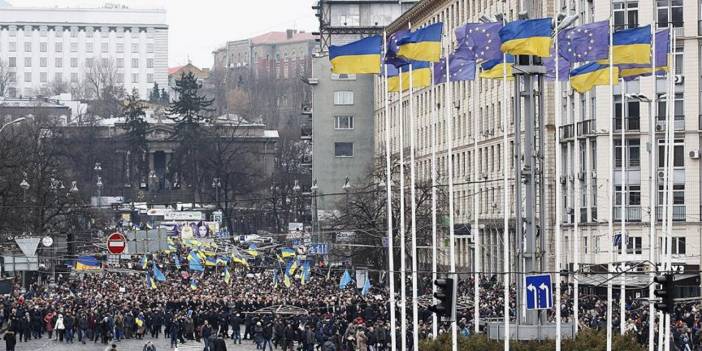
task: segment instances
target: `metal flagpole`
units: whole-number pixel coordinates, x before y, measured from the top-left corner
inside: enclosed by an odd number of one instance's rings
[[[474,252],[474,284],[473,288],[474,298],[474,330],[477,335],[479,333],[480,313],[480,273],[482,268],[481,235],[479,227],[479,198],[480,186],[478,182],[479,177],[478,162],[478,125],[480,97],[480,78],[476,68],[476,77],[472,84],[473,88],[471,96],[473,106],[472,127],[472,131],[474,147],[472,160],[473,182],[473,228],[471,230],[475,247]]]
[[[667,242],[666,271],[672,271],[672,229],[673,182],[674,176],[673,172],[674,160],[674,103],[675,99],[674,80],[672,76],[675,72],[675,60],[673,59],[671,63],[671,68],[668,77],[668,91],[666,108],[667,116],[667,139],[666,144],[667,148],[667,162],[666,166],[667,170],[667,186],[666,193],[667,201],[666,205],[667,209],[667,215],[666,240]],[[670,349],[671,339],[671,314],[665,313],[665,333],[664,346],[666,350]],[[672,29],[672,23],[669,23],[671,42],[671,48],[670,52],[674,54],[676,37],[675,33]]]
[[[451,96],[450,73],[449,60],[446,58],[445,67],[446,80],[445,91],[445,109],[447,149],[448,186],[448,192],[449,202],[448,206],[449,212],[449,245],[450,267],[450,276],[454,279],[453,290],[453,296],[457,298],[457,287],[458,283],[456,271],[455,242],[454,221],[453,164],[453,132],[451,106]],[[457,328],[455,307],[452,312],[451,325],[452,351],[458,351],[457,338]],[[447,40],[445,48],[447,53],[449,52]],[[444,37],[445,41],[448,38]]]
[[[504,297],[504,316],[505,330],[504,347],[505,351],[509,351],[510,331],[509,332],[510,315],[509,311],[510,303],[510,278],[509,274],[510,270],[509,263],[510,250],[509,243],[509,218],[511,210],[511,206],[509,202],[509,150],[509,142],[507,129],[509,125],[508,116],[507,112],[509,109],[508,99],[507,60],[506,54],[503,53],[502,107],[503,155],[503,237],[503,251]]]
[[[614,82],[615,80],[613,68],[613,51],[612,47],[613,39],[613,4],[610,3],[609,33],[609,90],[610,96],[608,97],[609,101],[610,128],[609,133],[609,161],[610,165],[608,191],[609,208],[608,231],[608,244],[605,246],[610,248],[610,263],[608,264],[607,283],[607,314],[606,331],[607,335],[606,346],[607,351],[612,351],[612,317],[613,313],[612,294],[613,293],[612,274],[615,250],[613,243],[613,234],[614,226],[613,222],[614,210],[613,192],[614,188],[614,169],[615,165],[614,158],[614,106],[613,102],[614,90]]]
[[[406,248],[405,225],[405,193],[404,154],[404,132],[405,134],[404,123],[403,94],[403,77],[402,66],[399,70],[399,98],[398,102],[399,122],[399,149],[400,181],[399,189],[400,205],[400,261],[400,272],[401,284],[400,288],[401,294],[400,310],[401,326],[401,342],[402,350],[407,350],[407,335],[406,296]],[[410,72],[412,67],[409,66]]]
[[[431,153],[431,158],[432,206],[432,282],[434,282],[437,278],[437,198],[436,189],[437,185],[436,176],[437,176],[436,163],[436,152],[437,134],[436,125],[437,121],[436,110],[436,101],[434,80],[432,78],[431,89],[431,142],[432,146]],[[432,335],[435,340],[437,338],[438,330],[438,319],[436,313],[432,313]],[[434,293],[436,293],[436,285],[432,284],[432,294],[433,304],[436,304],[438,300],[434,297]],[[432,63],[432,72],[434,72],[434,63]]]
[[[575,219],[573,226],[573,314],[572,318],[574,334],[577,335],[578,331],[579,309],[579,281],[577,275],[579,270],[580,250],[580,230],[579,225],[580,219],[580,206],[581,196],[586,196],[586,191],[580,192],[581,185],[579,176],[574,182],[574,202],[573,211]],[[586,160],[580,158],[580,144],[577,125],[574,117],[573,122],[576,127],[574,130],[575,139],[574,144],[574,172],[580,172],[581,166],[586,164]],[[587,189],[586,167],[582,167],[583,171],[583,183]],[[577,1],[575,11],[580,14],[580,3]],[[580,102],[583,103],[583,94],[579,92]],[[581,122],[585,120],[585,116],[581,114],[580,118]],[[570,2],[568,2],[568,15],[570,15]],[[581,111],[585,111],[584,106],[581,106]],[[571,112],[575,115],[575,111]],[[560,179],[557,177],[557,181]]]
[[[411,236],[412,274],[412,312],[413,334],[413,346],[412,350],[419,350],[418,307],[418,280],[417,243],[416,220],[416,184],[415,151],[416,144],[415,120],[413,98],[414,89],[413,88],[413,76],[412,67],[410,67],[409,82],[409,108],[410,130],[410,185],[411,207]]]
[[[562,92],[561,87],[559,69],[559,42],[558,38],[559,32],[559,23],[556,23],[555,28],[555,91],[554,95],[555,121],[555,169],[556,189],[555,234],[555,271],[560,272],[562,263],[561,260],[561,229],[563,200],[562,195],[562,187],[558,180],[560,180],[562,169],[562,151],[559,128],[562,124],[562,113],[561,108],[562,104],[561,97]],[[560,351],[561,347],[561,278],[559,273],[555,280],[555,298],[556,332],[556,351]],[[553,2],[558,13],[559,2]],[[526,88],[531,90],[531,87]]]
[[[620,285],[620,335],[624,335],[625,331],[625,312],[626,308],[625,303],[625,299],[626,285],[625,280],[626,276],[625,271],[625,262],[627,259],[627,252],[628,236],[626,232],[627,205],[627,169],[626,165],[627,159],[626,128],[628,110],[626,97],[627,89],[626,83],[622,77],[620,90],[622,107],[621,108],[622,119],[621,130],[621,163],[622,161],[621,191],[621,254],[620,258],[621,262],[620,266],[622,271],[621,277],[622,281]]]
[[[648,338],[648,351],[654,351],[655,342],[654,344],[655,332],[654,328],[655,320],[654,296],[655,286],[653,280],[655,276],[656,264],[655,248],[656,230],[656,210],[657,200],[656,195],[657,191],[656,180],[657,182],[656,171],[657,167],[656,160],[656,152],[657,148],[656,135],[656,120],[653,112],[657,107],[657,94],[656,87],[657,83],[656,68],[656,51],[655,26],[653,26],[652,47],[652,93],[651,97],[648,101],[649,125],[650,155],[649,188],[649,218],[650,222],[649,229],[649,259],[651,266],[651,284],[649,284],[649,315]],[[653,11],[653,19],[652,23],[656,23],[656,13]],[[655,0],[651,1],[655,9],[656,4]]]
[[[386,220],[387,224],[388,267],[389,285],[390,326],[391,347],[391,351],[396,351],[396,337],[395,332],[396,328],[395,303],[394,270],[393,241],[392,206],[392,197],[391,156],[391,130],[389,103],[388,78],[387,65],[384,65],[385,85],[384,95],[385,101],[385,132],[386,164],[386,174],[387,216]],[[384,31],[384,48],[387,48],[387,35]]]

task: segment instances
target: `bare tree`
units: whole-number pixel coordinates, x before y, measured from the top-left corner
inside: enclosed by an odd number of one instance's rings
[[[48,84],[49,91],[51,95],[57,95],[70,92],[69,91],[69,86],[67,82],[61,79],[56,79],[52,81],[51,81],[49,85]]]
[[[113,60],[104,59],[100,60],[95,60],[87,69],[85,76],[84,83],[87,93],[93,101],[92,113],[104,117],[108,117],[117,115],[121,112],[122,108],[121,100],[124,98],[125,94],[123,86],[118,78],[121,74],[117,69],[116,65]]]
[[[6,96],[9,90],[9,84],[11,81],[11,73],[9,68],[9,64],[4,60],[0,58],[0,96]]]

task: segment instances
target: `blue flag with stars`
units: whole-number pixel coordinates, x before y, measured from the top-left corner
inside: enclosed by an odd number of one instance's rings
[[[456,28],[455,32],[458,43],[456,52],[464,51],[469,57],[476,61],[486,61],[502,58],[502,53],[500,49],[502,43],[499,34],[500,29],[502,29],[502,23],[498,22],[492,22],[488,23],[468,23],[460,27]]]
[[[559,51],[562,57],[570,63],[595,61],[607,58],[609,53],[609,25],[607,20],[591,23],[560,31],[558,35],[559,41]]]
[[[470,59],[469,55],[466,52],[458,51],[449,55],[449,63],[450,81],[461,81],[474,80],[475,78],[476,65],[474,60]],[[433,73],[434,84],[440,84],[446,82],[446,58],[442,58],[439,63],[435,64]]]

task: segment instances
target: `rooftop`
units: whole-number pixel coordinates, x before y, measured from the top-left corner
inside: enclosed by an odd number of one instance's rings
[[[312,41],[316,39],[311,33],[301,32],[294,31],[291,33],[279,31],[273,31],[275,32],[270,32],[251,38],[251,42],[255,45],[259,45],[289,43],[307,41]]]

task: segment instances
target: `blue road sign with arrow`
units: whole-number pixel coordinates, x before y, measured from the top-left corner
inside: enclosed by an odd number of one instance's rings
[[[551,280],[551,276],[547,274],[542,275],[534,275],[525,277],[524,291],[527,310],[533,310],[550,309],[553,305],[553,294]]]

